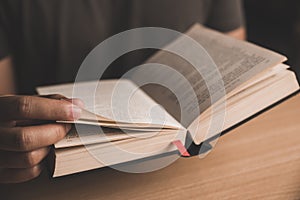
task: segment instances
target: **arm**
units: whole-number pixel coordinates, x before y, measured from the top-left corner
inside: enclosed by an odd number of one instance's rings
[[[7,94],[13,94],[16,92],[15,83],[15,79],[13,69],[13,65],[11,57],[7,57],[1,60],[0,61],[0,95]]]

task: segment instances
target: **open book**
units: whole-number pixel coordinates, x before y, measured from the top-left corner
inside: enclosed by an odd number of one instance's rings
[[[215,136],[284,98],[299,90],[299,85],[294,74],[283,62],[287,59],[279,54],[244,41],[240,41],[196,24],[185,33],[204,48],[215,63],[215,69],[207,59],[203,59],[200,70],[182,57],[173,54],[166,50],[159,51],[144,63],[148,66],[145,70],[136,70],[124,79],[94,81],[42,87],[37,88],[38,94],[61,94],[70,98],[74,97],[74,93],[76,89],[76,96],[82,99],[86,106],[80,119],[76,121],[59,121],[59,123],[72,123],[76,124],[67,137],[55,145],[55,157],[54,177],[66,175],[79,172],[153,157],[180,150],[181,154],[187,156],[178,143],[185,145],[187,150],[190,144],[186,138],[191,138],[194,144],[199,145],[203,142]],[[182,52],[196,54],[183,38],[179,37],[165,48],[169,50],[181,48]],[[183,76],[163,72],[164,68],[150,67],[158,63],[170,67]],[[172,86],[172,90],[157,84],[149,84],[139,87],[144,81],[145,77],[155,83],[163,83]],[[221,77],[221,85],[220,80],[216,78],[216,74]],[[183,82],[187,80],[188,84]]]

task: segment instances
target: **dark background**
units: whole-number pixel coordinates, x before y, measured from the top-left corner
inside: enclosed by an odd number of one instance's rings
[[[300,75],[300,7],[300,0],[244,0],[245,13],[246,17],[247,35],[247,39],[252,42],[276,51],[283,54],[289,58],[288,63],[297,74],[299,81]]]

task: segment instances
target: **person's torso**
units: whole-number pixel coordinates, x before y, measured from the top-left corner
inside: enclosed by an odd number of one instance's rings
[[[84,59],[91,50],[100,43],[111,36],[125,30],[140,27],[162,27],[184,32],[194,23],[205,23],[210,5],[209,0],[191,0],[187,1],[177,0],[153,0],[149,1],[133,0],[58,0],[44,1],[28,0],[24,1],[14,0],[10,0],[2,4],[5,6],[6,26],[8,30],[9,42],[12,47],[12,51],[15,62],[18,84],[21,93],[30,93],[34,92],[34,88],[39,85],[43,85],[74,81],[78,69]],[[129,67],[124,64],[118,63],[118,66],[114,66],[105,74],[105,78],[118,77]],[[146,58],[146,55],[135,60],[135,64],[141,62]]]

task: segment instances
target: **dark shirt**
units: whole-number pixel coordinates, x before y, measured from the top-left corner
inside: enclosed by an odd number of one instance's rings
[[[197,22],[226,33],[243,25],[243,17],[240,0],[190,0],[186,1],[180,0],[44,0],[0,0],[0,59],[9,55],[13,57],[17,83],[19,93],[34,93],[35,86],[74,81],[77,71],[87,54],[102,41],[115,34],[128,29],[147,26],[168,28],[182,32],[186,31],[191,25]],[[127,64],[119,64],[112,67],[105,75],[106,78],[117,77],[123,72],[122,66]],[[149,55],[145,55],[135,60],[135,64],[144,60]]]

